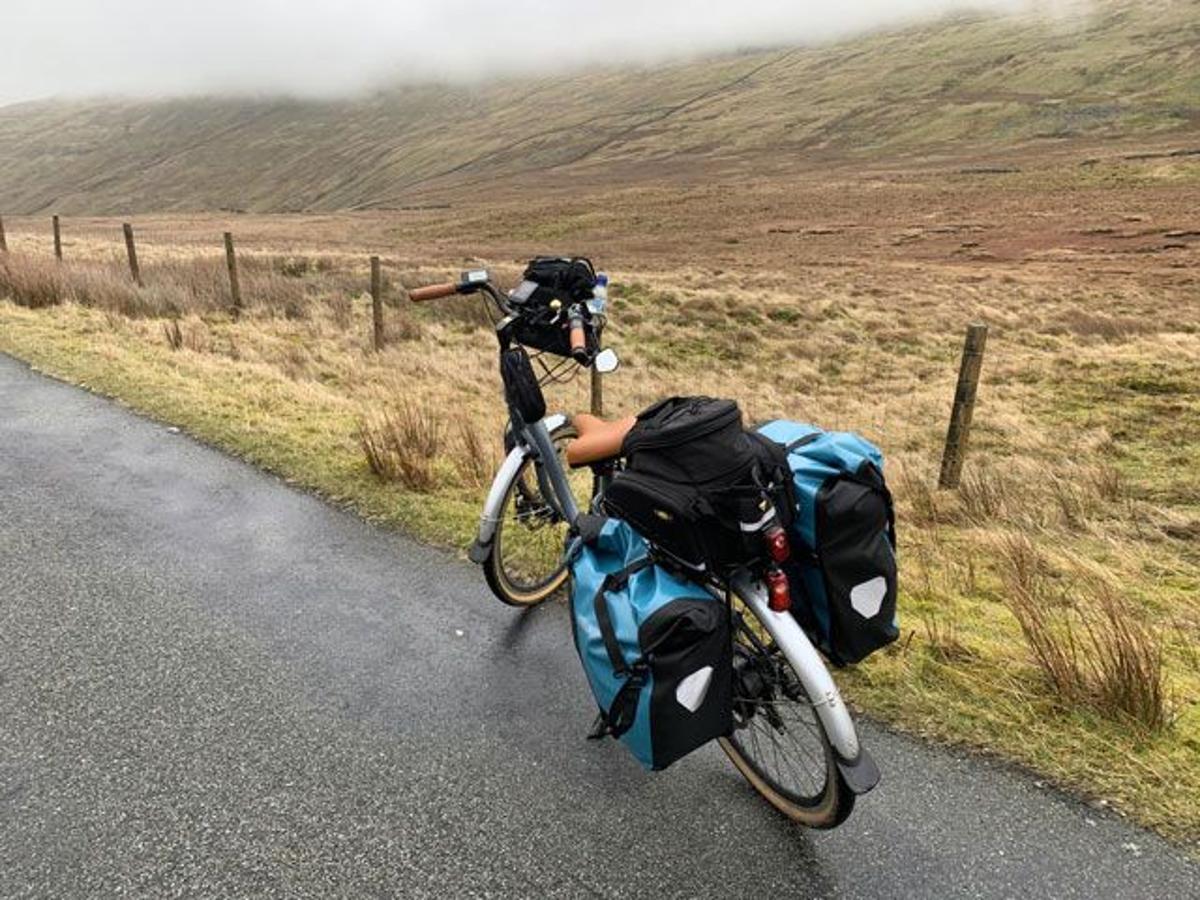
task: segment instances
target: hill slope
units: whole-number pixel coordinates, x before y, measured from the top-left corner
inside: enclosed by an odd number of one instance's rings
[[[352,101],[194,99],[152,102],[48,102],[0,108],[0,210],[12,214],[53,210],[74,213],[233,208],[267,211],[384,207],[423,203],[474,186],[536,176],[541,186],[586,179],[632,181],[662,173],[780,171],[814,163],[1002,151],[1051,142],[1105,142],[1165,135],[1178,142],[1200,140],[1200,3],[1195,0],[1104,0],[1086,14],[1065,19],[961,17],[817,48],[780,49],[728,56],[642,71],[593,71],[478,86],[408,86]]]

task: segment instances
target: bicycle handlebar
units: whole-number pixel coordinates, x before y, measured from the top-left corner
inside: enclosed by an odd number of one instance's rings
[[[588,362],[588,354],[584,321],[580,307],[577,303],[571,307],[568,314],[570,330],[570,342],[571,354],[575,361],[583,365]]]
[[[443,283],[417,288],[409,292],[409,298],[414,302],[422,302],[447,297],[459,293],[459,285],[455,283]]]
[[[459,283],[450,282],[425,286],[411,290],[408,295],[413,302],[424,302],[460,294],[485,293],[493,300],[503,316],[514,316],[512,308],[504,296],[489,279],[474,279],[464,276],[464,280]],[[567,309],[570,355],[579,365],[588,366],[592,360],[589,351],[586,328],[585,311],[581,303],[574,303]]]

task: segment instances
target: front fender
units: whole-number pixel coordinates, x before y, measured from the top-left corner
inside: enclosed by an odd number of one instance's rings
[[[533,451],[529,446],[518,440],[499,468],[491,486],[481,516],[477,536],[468,553],[469,558],[477,564],[481,564],[488,556],[502,513],[502,505],[510,487],[525,460]],[[544,420],[547,428],[551,434],[568,423],[568,417],[560,412],[549,416]]]

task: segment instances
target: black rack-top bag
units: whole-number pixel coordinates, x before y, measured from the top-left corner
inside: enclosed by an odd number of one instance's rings
[[[693,573],[721,573],[762,560],[765,550],[762,532],[771,522],[789,528],[794,512],[790,471],[781,448],[743,430],[741,412],[735,401],[705,397],[671,397],[643,411],[624,441],[622,452],[627,468],[616,476],[604,496],[603,505],[608,514],[628,521],[660,552]]]
[[[753,461],[752,449],[746,440],[740,408],[734,400],[697,396],[666,398],[638,414],[636,423],[626,436],[622,448],[630,469],[648,476],[699,486],[722,479],[748,468]]]

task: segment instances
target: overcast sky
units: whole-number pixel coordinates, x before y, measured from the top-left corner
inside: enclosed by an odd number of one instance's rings
[[[57,95],[137,94],[142,95],[242,92],[329,96],[368,88],[396,79],[467,78],[613,60],[653,61],[698,52],[791,42],[819,41],[875,26],[962,9],[1009,9],[1036,4],[1038,0],[485,0],[65,0],[0,0],[0,103]]]

